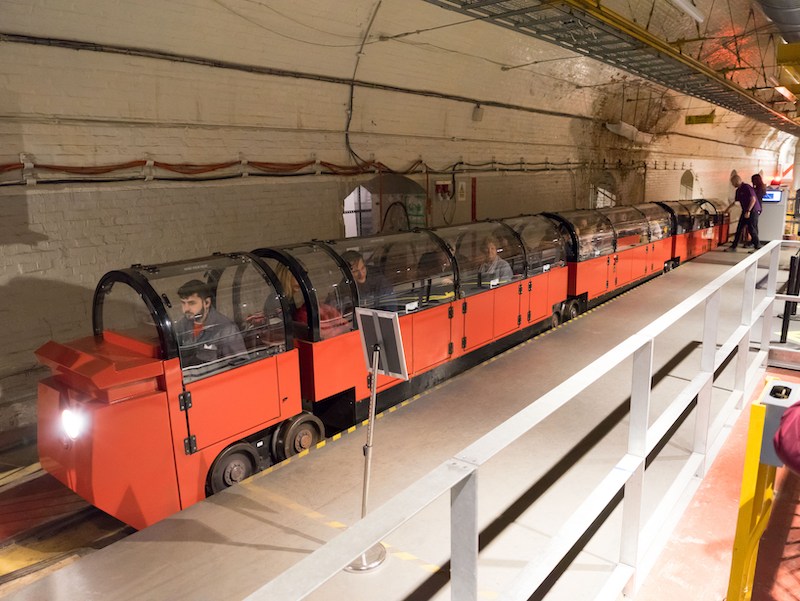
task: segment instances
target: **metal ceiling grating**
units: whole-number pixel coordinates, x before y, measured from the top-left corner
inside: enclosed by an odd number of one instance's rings
[[[577,0],[425,0],[432,4],[549,42],[606,63],[685,94],[696,97],[759,121],[796,136],[800,136],[800,124],[754,97],[751,93],[723,77],[706,65],[680,53],[668,44],[636,25],[606,9]]]

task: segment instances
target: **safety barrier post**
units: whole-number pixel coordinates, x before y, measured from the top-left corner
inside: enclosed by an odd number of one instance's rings
[[[786,408],[800,399],[800,386],[768,379],[760,401],[752,403],[751,408],[740,499],[740,505],[735,533],[727,598],[728,601],[747,601],[751,598],[759,541],[768,524],[773,502],[776,470],[782,463],[775,453],[772,440],[777,429],[783,412]]]
[[[642,516],[645,468],[647,452],[647,437],[653,368],[654,341],[651,339],[633,353],[632,381],[628,439],[628,454],[639,459],[636,469],[624,486],[620,550],[620,562],[634,569],[633,576],[626,585],[626,591],[633,592],[637,588],[636,571],[641,555],[640,542],[642,526]]]
[[[477,497],[477,469],[451,489],[451,599],[459,601],[478,601],[478,584],[477,580],[478,564],[478,549],[479,539]]]
[[[736,405],[737,410],[742,410],[746,401],[748,358],[750,343],[750,333],[742,338],[738,346],[736,361],[734,389],[740,396]],[[752,327],[752,319],[757,271],[757,263],[753,263],[745,270],[745,281],[742,294],[741,325]]]
[[[712,407],[711,409],[715,367],[716,347],[718,332],[718,320],[721,298],[721,294],[718,289],[706,301],[705,305],[704,326],[701,353],[701,359],[700,372],[707,377],[698,394],[695,412],[695,425],[693,445],[693,452],[703,457],[698,467],[696,476],[704,477],[708,467],[707,463],[708,441],[711,419]]]
[[[770,347],[772,337],[773,325],[773,316],[775,313],[775,304],[773,300],[765,309],[761,319],[762,326],[760,347],[762,351],[768,352]],[[768,270],[766,296],[770,298],[774,299],[777,293],[777,276],[780,258],[780,246],[776,246],[770,253],[769,257],[770,265]]]
[[[787,294],[792,295],[797,295],[800,291],[800,286],[797,285],[800,283],[800,257],[796,254],[790,257],[790,265],[788,282],[787,287]],[[791,318],[796,312],[796,302],[786,301],[784,305],[784,312],[782,318],[782,327],[780,341],[782,343],[787,343],[789,327]]]

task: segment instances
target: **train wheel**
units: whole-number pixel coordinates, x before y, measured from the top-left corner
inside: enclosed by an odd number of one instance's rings
[[[273,441],[273,451],[276,461],[280,461],[314,447],[324,436],[324,427],[321,421],[314,415],[307,413],[302,413],[284,422],[276,432]]]
[[[571,301],[567,306],[565,314],[565,321],[569,321],[575,319],[580,313],[580,309],[579,305],[577,301]]]
[[[671,271],[672,267],[672,262],[670,261],[666,261],[664,264],[663,273],[667,273],[667,272]]]
[[[211,470],[209,481],[211,492],[216,493],[237,483],[251,476],[254,472],[254,465],[251,457],[249,453],[243,449],[246,445],[243,444],[232,447],[215,460]]]
[[[551,317],[551,328],[555,328],[559,326],[561,322],[560,316],[559,312],[555,311],[554,311]]]

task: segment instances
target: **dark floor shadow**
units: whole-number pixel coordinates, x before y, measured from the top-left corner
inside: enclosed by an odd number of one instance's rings
[[[3,351],[3,360],[0,366],[0,388],[4,404],[26,400],[17,407],[18,417],[0,413],[0,427],[2,431],[27,425],[35,422],[35,402],[37,381],[47,373],[39,364],[34,354],[35,350],[49,340],[64,342],[80,337],[92,335],[91,312],[93,289],[43,278],[23,276],[14,278],[0,288],[0,322],[3,326],[0,336],[0,347]]]
[[[47,235],[31,230],[27,199],[22,194],[18,196],[4,197],[0,203],[0,240],[0,246],[15,244],[20,244],[32,246],[49,239]]]
[[[797,520],[800,513],[800,477],[786,469],[779,481],[775,501],[766,531],[762,537],[758,553],[752,589],[751,601],[771,601],[775,598],[772,593],[774,587],[787,584],[781,573],[792,568],[797,559],[790,556],[800,550],[797,541],[793,542],[790,538],[793,523]],[[792,590],[786,589],[781,599],[800,600],[800,591],[793,585]]]

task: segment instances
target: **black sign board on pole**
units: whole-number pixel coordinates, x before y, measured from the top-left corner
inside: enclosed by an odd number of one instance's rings
[[[357,307],[355,311],[359,330],[361,334],[362,347],[367,367],[371,366],[373,350],[377,344],[380,351],[380,356],[377,373],[408,381],[408,372],[404,354],[398,314],[393,312]]]
[[[358,325],[366,364],[370,372],[370,395],[367,442],[363,449],[364,459],[364,477],[362,493],[362,518],[367,515],[368,502],[371,474],[373,438],[376,406],[376,395],[377,375],[381,374],[408,381],[408,374],[403,350],[398,313],[358,307],[354,310]],[[366,572],[380,566],[386,557],[386,549],[380,542],[365,551],[344,569],[350,572]]]

